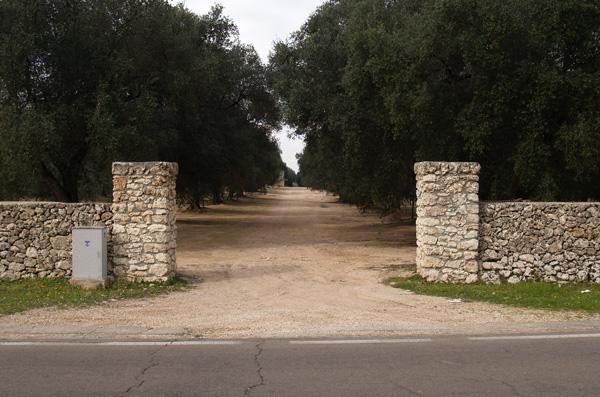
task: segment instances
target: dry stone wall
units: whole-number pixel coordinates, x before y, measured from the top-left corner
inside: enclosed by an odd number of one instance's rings
[[[481,206],[480,233],[480,258],[482,270],[482,281],[495,283],[502,282],[516,283],[522,281],[540,280],[553,282],[562,281],[589,281],[600,283],[600,203],[559,203],[529,202],[482,202]]]
[[[108,270],[110,275],[137,281],[166,281],[176,273],[176,212],[175,187],[178,168],[176,163],[149,162],[145,163],[113,163],[113,203],[78,203],[72,204],[60,203],[22,202],[0,203],[0,279],[15,279],[46,277],[67,277],[71,276],[72,262],[71,232],[74,226],[106,226],[108,233]]]
[[[80,203],[76,204],[29,202],[19,202],[17,203],[0,203],[0,279],[17,280],[22,278],[65,277],[71,276],[71,229],[76,226],[106,226],[110,232],[112,221],[111,204],[106,203],[98,204],[90,204]],[[110,241],[109,243],[109,262],[111,256]]]
[[[478,175],[480,167],[477,163],[420,162],[415,165],[417,185],[417,219],[416,223],[417,243],[417,271],[429,281],[473,283],[478,280],[479,268],[477,258],[478,250],[479,210],[478,199],[479,179]]]
[[[468,283],[480,280],[489,283],[532,281],[536,280],[553,282],[586,281],[600,283],[600,203],[488,202],[479,203],[478,192],[479,163],[422,162],[415,165],[417,185],[417,271],[429,281]]]

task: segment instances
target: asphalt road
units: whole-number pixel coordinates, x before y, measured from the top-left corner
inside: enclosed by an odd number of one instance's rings
[[[600,396],[600,333],[577,336],[475,339],[467,337],[369,340],[299,340],[233,341],[228,344],[185,342],[178,344],[159,342],[88,344],[84,343],[30,344],[0,343],[0,396],[304,396],[509,396]]]

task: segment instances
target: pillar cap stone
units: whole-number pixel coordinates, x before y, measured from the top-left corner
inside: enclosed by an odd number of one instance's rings
[[[113,176],[140,175],[178,175],[178,164],[174,162],[112,162],[112,172]]]
[[[480,171],[480,164],[476,162],[446,162],[426,161],[424,162],[419,162],[414,164],[414,171],[416,175],[421,175],[434,174],[438,175],[453,174],[467,174],[478,175]]]

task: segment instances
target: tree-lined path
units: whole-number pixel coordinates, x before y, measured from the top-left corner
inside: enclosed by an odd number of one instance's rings
[[[178,219],[178,269],[182,275],[193,280],[189,290],[149,299],[111,302],[95,307],[64,310],[46,309],[0,318],[0,333],[7,338],[48,337],[146,337],[150,338],[171,337],[236,338],[254,337],[381,336],[426,333],[476,333],[521,330],[533,331],[582,327],[586,323],[548,323],[557,320],[575,319],[576,315],[508,308],[480,303],[452,304],[447,299],[416,295],[389,287],[383,282],[389,277],[410,271],[415,261],[414,226],[381,219],[371,214],[362,214],[354,207],[337,203],[335,197],[301,188],[271,189],[267,195],[257,194],[231,204],[210,206],[207,211],[182,213]]]

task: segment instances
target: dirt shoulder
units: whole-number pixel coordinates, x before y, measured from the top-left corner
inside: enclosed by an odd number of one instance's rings
[[[234,338],[352,336],[388,336],[392,335],[521,332],[599,329],[600,317],[571,313],[561,313],[513,308],[474,302],[454,304],[443,298],[420,296],[384,285],[384,279],[408,272],[415,264],[415,226],[383,221],[373,215],[361,214],[353,207],[336,203],[332,196],[299,188],[272,189],[267,195],[258,194],[236,203],[210,207],[205,213],[182,213],[178,218],[178,268],[180,273],[198,284],[190,290],[150,299],[114,302],[88,308],[64,310],[37,310],[0,318],[0,338],[55,337],[180,337]]]

